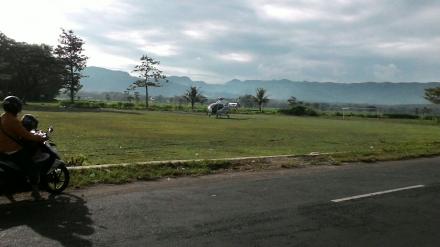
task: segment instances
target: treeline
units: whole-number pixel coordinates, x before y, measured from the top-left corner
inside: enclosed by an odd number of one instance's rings
[[[94,92],[80,91],[77,95],[77,99],[88,100],[113,101],[119,101],[136,102],[145,100],[145,94],[139,94],[137,95],[133,93],[128,94],[128,92]],[[153,102],[169,104],[184,104],[188,101],[182,96],[175,96],[171,97],[160,95],[155,96],[151,96],[150,98]],[[225,98],[225,102],[238,102],[242,107],[249,108],[257,108],[258,104],[253,100],[252,95],[244,95],[237,98]],[[289,103],[285,100],[272,99],[264,106],[271,108],[289,108]],[[217,98],[208,98],[205,104],[209,104],[217,101]],[[66,99],[68,98],[68,94],[61,94],[60,97]],[[305,103],[308,104],[315,104],[313,103]]]
[[[286,100],[271,99],[265,106],[266,108],[288,109],[293,105],[303,105],[322,112],[337,112],[342,110],[342,108],[350,108],[350,111],[376,113],[376,111],[383,113],[401,114],[399,113],[418,115],[440,115],[440,106],[430,104],[396,105],[365,104],[335,103],[309,102],[297,100],[293,102],[292,99]],[[128,94],[125,92],[92,92],[80,91],[78,94],[78,99],[86,100],[111,101],[132,102],[136,103],[145,100],[145,95],[141,94],[140,95]],[[238,98],[226,98],[224,102],[237,102],[244,108],[256,108],[258,107],[257,103],[253,100],[252,95],[249,94],[243,95]],[[153,102],[167,104],[185,104],[188,102],[181,96],[168,97],[161,95],[150,97]],[[207,105],[218,100],[215,98],[208,98],[204,105]],[[61,94],[61,98],[68,99],[68,94]]]
[[[51,100],[56,96],[63,85],[63,77],[64,67],[63,63],[54,56],[52,47],[44,44],[37,45],[35,44],[29,44],[22,42],[17,42],[0,32],[0,97],[2,98],[7,95],[13,94],[18,96],[24,100]]]
[[[15,95],[19,97],[24,101],[48,101],[52,100],[59,94],[60,90],[64,88],[66,92],[70,92],[70,95],[74,95],[81,87],[79,80],[81,77],[81,71],[85,66],[86,57],[80,54],[82,50],[82,40],[76,37],[71,30],[66,32],[63,28],[60,37],[61,44],[55,49],[48,45],[44,44],[30,44],[23,42],[18,42],[8,37],[4,34],[0,32],[0,98],[10,95]],[[83,63],[81,68],[77,66],[78,60]],[[72,49],[74,48],[80,49],[80,51]],[[68,39],[68,42],[64,41]]]

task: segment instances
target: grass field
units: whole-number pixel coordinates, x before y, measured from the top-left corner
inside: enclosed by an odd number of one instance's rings
[[[276,115],[233,115],[231,119],[221,119],[209,118],[203,114],[134,111],[135,112],[71,112],[31,111],[40,119],[41,127],[54,126],[55,130],[53,138],[65,158],[85,156],[88,164],[96,164],[179,159],[203,159],[248,156],[287,154],[306,154],[312,152],[349,152],[341,155],[342,159],[384,159],[414,157],[425,155],[440,154],[440,126],[430,122],[415,120],[405,120],[357,119],[343,120],[319,118],[292,117]]]

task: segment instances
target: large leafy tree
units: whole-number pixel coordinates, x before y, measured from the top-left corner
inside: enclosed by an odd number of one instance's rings
[[[0,95],[2,98],[11,91],[10,88],[13,84],[13,79],[15,72],[13,68],[14,58],[12,49],[16,44],[16,42],[8,37],[2,33],[0,33]]]
[[[204,96],[203,96],[198,88],[194,86],[191,86],[190,88],[186,90],[186,92],[183,96],[187,101],[191,103],[191,107],[193,111],[194,110],[194,106],[196,102],[202,103],[206,101],[208,99]]]
[[[147,55],[143,55],[140,59],[141,63],[135,66],[133,72],[138,74],[139,80],[136,81],[129,87],[134,88],[145,88],[146,100],[145,98],[146,109],[149,105],[149,94],[148,87],[160,87],[163,81],[167,82],[166,77],[163,72],[156,67],[161,63],[157,60]]]
[[[59,38],[59,43],[54,52],[63,63],[65,67],[64,78],[64,83],[63,87],[70,97],[71,102],[73,103],[76,94],[82,87],[80,79],[84,77],[81,72],[86,66],[86,64],[88,57],[83,54],[84,48],[83,50],[84,41],[80,38],[74,34],[72,30],[65,31],[67,30],[62,29],[62,32]]]
[[[440,104],[440,87],[436,87],[434,88],[429,88],[425,89],[425,94],[424,98],[433,103],[434,104]]]
[[[18,96],[25,100],[49,100],[53,98],[58,94],[63,82],[61,75],[63,72],[63,67],[60,61],[53,56],[51,47],[47,45],[32,45],[20,42],[16,42],[0,33],[0,96],[4,97],[8,94],[13,94]]]
[[[45,45],[29,45],[19,44],[17,51],[18,58],[17,59],[17,78],[15,86],[13,90],[20,93],[23,100],[50,99],[57,95],[60,89],[63,85],[63,79],[62,75],[64,70],[61,62],[52,55],[52,47]]]
[[[12,48],[16,43],[15,41],[7,37],[7,36],[0,32],[0,80],[6,80],[11,78],[13,76],[9,73],[11,72],[9,68],[10,68],[11,64],[12,54],[11,50]]]
[[[257,88],[256,93],[256,95],[254,97],[254,101],[258,104],[260,112],[262,112],[262,109],[264,104],[269,102],[269,98],[268,98],[266,89],[262,88]]]

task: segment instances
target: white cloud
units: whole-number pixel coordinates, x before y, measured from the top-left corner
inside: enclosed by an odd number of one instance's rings
[[[391,51],[402,52],[420,51],[420,49],[424,49],[428,45],[426,43],[422,42],[412,42],[398,41],[396,42],[386,42],[377,44],[376,47],[381,50],[386,51],[393,50]]]
[[[375,78],[379,80],[386,81],[392,81],[398,79],[398,74],[399,76],[400,71],[396,65],[394,64],[392,64],[384,65],[377,64],[373,66],[373,73]]]
[[[183,76],[187,76],[191,78],[192,80],[196,81],[198,80],[213,83],[222,83],[226,81],[228,79],[224,75],[220,75],[214,72],[210,71],[197,69],[189,67],[184,67],[174,66],[164,65],[160,64],[160,69],[164,71],[166,75]]]
[[[242,63],[246,63],[251,62],[254,60],[254,56],[250,54],[246,53],[241,53],[231,52],[233,53],[220,54],[218,57],[223,60],[237,62]]]
[[[139,46],[142,46],[146,45],[151,38],[159,37],[165,35],[164,31],[163,31],[159,29],[144,29],[142,30],[135,30],[113,31],[103,34],[103,36],[109,39],[116,41],[132,43]]]
[[[317,81],[338,81],[338,79],[346,73],[344,65],[339,62],[333,61],[328,61],[305,58],[296,58],[291,55],[287,54],[275,58],[278,60],[283,61],[282,65],[278,63],[264,62],[258,65],[258,77],[269,80],[274,79],[285,79],[285,78],[302,81],[302,80]]]
[[[127,71],[131,71],[135,65],[139,63],[139,61],[128,57],[122,54],[115,54],[110,50],[105,49],[101,48],[97,45],[88,44],[86,43],[84,47],[85,48],[85,52],[89,58],[87,64],[90,66],[95,66],[102,67],[110,69],[114,69]],[[108,62],[111,61],[111,63]]]
[[[188,30],[183,30],[182,33],[187,36],[194,39],[203,40],[207,40],[209,38],[209,34],[208,33],[197,30],[196,30],[186,29]]]
[[[181,33],[190,38],[204,41],[211,40],[220,36],[226,35],[231,28],[232,27],[230,27],[224,23],[217,21],[206,21],[202,22],[193,23],[187,23]]]
[[[140,50],[147,52],[145,53],[152,53],[156,55],[165,57],[178,55],[179,54],[179,50],[177,47],[177,46],[170,44],[154,43],[151,43],[144,45],[143,49]]]
[[[86,55],[90,57],[89,65],[130,70],[143,53],[154,55],[164,64],[174,68],[169,72],[210,81],[228,80],[233,77],[244,78],[251,76],[268,79],[277,78],[316,80],[332,79],[338,81],[353,82],[378,79],[383,80],[399,79],[412,80],[439,80],[440,55],[439,3],[426,1],[421,4],[410,1],[401,1],[397,4],[378,0],[235,0],[210,2],[209,6],[200,0],[141,1],[131,0],[0,0],[0,31],[20,42],[56,44],[61,28],[71,29],[86,42]]]
[[[428,40],[411,38],[407,39],[396,40],[390,40],[383,42],[378,42],[366,45],[368,50],[373,54],[376,54],[384,57],[388,57],[397,59],[417,59],[422,58],[426,61],[433,61],[438,60],[438,56],[435,56],[435,54],[440,54],[440,37],[434,37]]]
[[[122,42],[135,45],[135,47],[143,52],[155,54],[156,55],[165,57],[179,55],[179,48],[175,45],[167,41],[152,41],[151,37],[164,35],[163,31],[156,29],[151,29],[149,30],[145,30],[117,31],[104,34],[104,37],[115,41]]]
[[[362,7],[366,5],[375,5],[370,1],[348,1],[344,0],[330,1],[319,0],[315,1],[310,0],[306,1],[293,1],[275,0],[271,1],[265,0],[255,0],[249,1],[249,5],[252,7],[259,17],[265,20],[271,20],[289,23],[300,23],[314,21],[325,21],[324,25],[332,25],[336,23],[352,23],[363,20],[371,16],[374,11]]]
[[[263,15],[271,19],[282,21],[296,22],[314,20],[322,18],[323,13],[319,11],[314,9],[298,8],[294,8],[280,5],[266,4],[261,7]]]
[[[77,31],[90,27],[85,27],[81,22],[71,17],[87,12],[94,12],[87,18],[109,16],[116,20],[118,16],[125,16],[129,11],[133,11],[125,4],[117,0],[99,0],[95,1],[81,0],[69,1],[71,0],[59,0],[55,1],[47,0],[15,0],[13,1],[5,1],[1,3],[0,14],[0,31],[17,40],[33,43],[46,43],[52,45],[56,45],[59,34],[61,33],[60,28],[71,29]]]
[[[19,41],[26,41],[32,43],[41,43],[56,44],[58,36],[61,32],[59,27],[72,27],[77,29],[81,27],[81,25],[70,21],[64,16],[63,11],[59,11],[58,6],[50,3],[50,1],[28,1],[19,0],[15,1],[1,2],[0,13],[0,31],[4,32],[7,35]]]

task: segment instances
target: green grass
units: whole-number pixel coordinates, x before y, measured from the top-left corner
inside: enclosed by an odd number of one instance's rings
[[[153,180],[165,177],[192,176],[204,175],[214,173],[219,170],[232,169],[239,165],[227,161],[205,162],[199,161],[201,162],[191,162],[174,164],[172,163],[152,165],[147,166],[145,165],[135,165],[124,167],[118,167],[81,170],[73,170],[70,172],[72,176],[70,184],[71,186],[78,187],[100,183],[112,183],[117,184],[131,182],[139,180]]]
[[[209,118],[203,114],[134,111],[130,112],[76,112],[32,111],[39,118],[42,128],[52,124],[55,129],[53,138],[65,158],[85,156],[88,164],[94,164],[183,159],[202,159],[285,154],[306,154],[312,152],[346,152],[340,159],[354,160],[365,159],[391,159],[440,154],[440,127],[432,122],[416,120],[404,120],[358,119],[344,120],[320,118],[294,117],[275,115],[233,115],[231,119],[221,119]]]
[[[318,156],[297,156],[293,157],[237,160],[206,160],[178,162],[164,162],[146,165],[144,164],[134,164],[123,167],[119,166],[111,167],[97,167],[79,170],[77,169],[71,170],[71,177],[70,186],[75,187],[79,187],[101,183],[110,183],[117,184],[130,182],[140,180],[154,180],[167,177],[192,176],[197,176],[222,172],[232,171],[249,171],[286,168],[302,167],[314,165],[336,165],[340,163],[331,157],[326,155]]]

